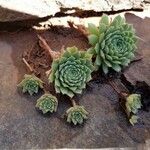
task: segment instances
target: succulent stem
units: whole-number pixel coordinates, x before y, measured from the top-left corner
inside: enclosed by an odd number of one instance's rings
[[[60,52],[56,52],[51,49],[44,38],[39,35],[37,35],[39,39],[39,45],[48,52],[52,59],[56,59],[60,57]]]
[[[33,70],[33,69],[30,65],[26,60],[27,59],[23,58],[22,59],[24,63],[32,74]]]
[[[49,94],[49,91],[44,88],[43,89],[43,90],[45,94]]]
[[[76,106],[77,105],[74,99],[70,98],[70,100],[73,106]]]

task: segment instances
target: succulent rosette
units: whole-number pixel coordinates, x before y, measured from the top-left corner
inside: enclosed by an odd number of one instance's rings
[[[66,113],[67,113],[67,122],[71,123],[71,121],[74,125],[81,124],[82,124],[84,120],[88,118],[88,116],[87,118],[88,113],[83,106],[76,105],[68,109]]]
[[[24,79],[17,85],[22,88],[23,93],[27,92],[31,95],[35,94],[33,93],[38,93],[39,88],[41,88],[42,90],[43,86],[43,81],[35,76],[34,74],[30,75],[25,74],[24,77]]]
[[[134,124],[138,123],[138,121],[139,117],[136,115],[132,115],[129,120],[129,121],[134,127]]]
[[[130,94],[126,99],[126,103],[125,104],[126,108],[126,112],[129,118],[129,122],[133,125],[138,122],[139,117],[137,115],[138,111],[142,106],[141,99],[141,95],[139,94]]]
[[[37,101],[36,106],[39,110],[42,110],[43,114],[48,113],[46,112],[51,112],[52,113],[57,111],[58,101],[56,97],[50,94],[46,94],[42,95]]]
[[[135,114],[138,112],[138,108],[139,110],[142,106],[141,101],[141,95],[139,94],[132,94],[128,96],[126,102],[126,107],[128,112],[131,113],[131,112]]]
[[[121,71],[121,70],[123,66],[127,66],[133,58],[134,56],[134,50],[135,52],[137,38],[135,34],[135,30],[134,30],[133,26],[125,22],[125,19],[120,16],[115,17],[113,21],[109,21],[109,19],[107,15],[103,15],[101,19],[98,27],[91,23],[88,25],[89,37],[88,35],[89,42],[92,46],[89,50],[89,52],[93,54],[94,57],[95,55],[95,66],[98,70],[101,66],[105,74],[107,74],[108,73],[110,68],[118,72]]]
[[[92,55],[85,51],[79,51],[78,48],[74,47],[69,47],[71,48],[67,48],[65,52],[57,59],[54,59],[52,64],[50,76],[49,74],[49,80],[50,82],[54,82],[55,89],[57,93],[60,93],[65,94],[72,98],[76,92],[77,93],[80,94],[85,87],[86,87],[86,83],[91,80],[91,74],[94,68],[92,64],[91,57]]]

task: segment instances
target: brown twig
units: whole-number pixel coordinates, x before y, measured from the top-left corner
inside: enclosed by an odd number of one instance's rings
[[[25,58],[22,58],[22,59],[24,63],[31,73],[33,72],[33,69],[28,62],[27,62]]]
[[[46,50],[52,58],[52,59],[56,59],[59,58],[60,54],[60,52],[56,52],[51,49],[44,38],[39,35],[37,35],[39,39],[39,44],[42,48]]]
[[[51,72],[51,68],[50,70],[46,71],[46,76],[49,76]]]
[[[88,32],[85,27],[86,26],[80,25],[73,24],[75,23],[73,22],[69,21],[67,22],[70,27],[76,29],[81,32],[87,37],[89,33]]]

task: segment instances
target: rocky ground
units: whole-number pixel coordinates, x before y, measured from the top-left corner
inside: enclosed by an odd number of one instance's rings
[[[91,81],[88,85],[86,90],[84,90],[83,94],[76,97],[80,104],[83,104],[89,112],[89,118],[84,125],[75,127],[65,122],[63,115],[66,109],[70,107],[70,103],[60,96],[58,95],[60,101],[57,113],[50,115],[43,115],[39,112],[35,110],[35,106],[36,100],[42,93],[32,97],[23,94],[17,89],[17,85],[26,71],[25,67],[21,60],[23,51],[25,51],[33,46],[37,40],[36,32],[32,29],[28,30],[9,33],[5,31],[0,33],[0,95],[0,149],[27,149],[34,148],[32,149],[55,148],[95,148],[118,147],[132,147],[136,150],[136,146],[140,144],[140,149],[144,148],[144,147],[148,149],[148,143],[146,143],[150,138],[150,112],[143,111],[139,114],[140,120],[138,124],[133,127],[129,124],[125,114],[120,107],[118,101],[118,96],[108,83],[102,83],[98,80]],[[137,81],[145,81],[150,86],[150,71],[149,66],[150,60],[150,19],[148,18],[143,19],[131,14],[126,14],[127,21],[133,24],[136,29],[138,36],[143,40],[139,40],[138,47],[138,54],[144,58],[142,60],[132,64],[129,68],[125,70],[124,74],[127,80],[133,84]],[[47,37],[48,42],[52,49],[57,50],[64,44],[67,46],[72,46],[76,44],[79,48],[87,48],[88,46],[86,38],[82,38],[81,33],[71,31],[72,29],[58,29],[59,33],[51,29],[42,32],[43,36]]]

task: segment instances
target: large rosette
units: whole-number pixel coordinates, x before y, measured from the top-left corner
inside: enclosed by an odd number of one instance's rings
[[[93,67],[91,59],[91,54],[88,53],[84,51],[77,51],[79,50],[75,47],[69,47],[71,48],[67,48],[65,52],[59,57],[61,58],[55,59],[53,61],[51,71],[49,78],[50,83],[51,82],[54,82],[56,92],[59,93],[65,94],[72,98],[73,97],[75,93],[82,93],[82,90],[86,87],[86,83],[91,80],[91,72],[93,71]]]
[[[113,21],[109,23],[109,19],[107,15],[103,15],[100,21],[98,29],[94,24],[89,24],[88,29],[90,34],[88,38],[90,43],[92,46],[89,51],[95,56],[95,66],[98,70],[101,66],[104,72],[104,73],[108,73],[109,69],[111,68],[116,71],[119,72],[123,66],[127,66],[130,62],[131,60],[134,56],[134,51],[136,47],[136,43],[137,39],[135,35],[135,30],[134,30],[132,25],[126,23],[124,18],[120,16],[115,17]]]

